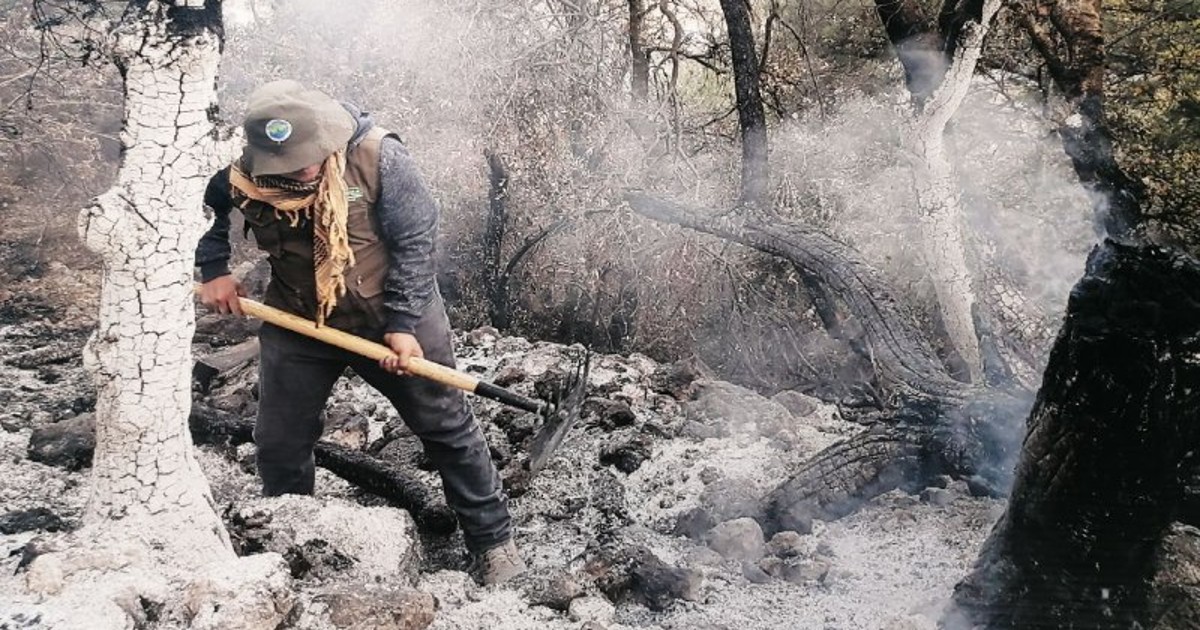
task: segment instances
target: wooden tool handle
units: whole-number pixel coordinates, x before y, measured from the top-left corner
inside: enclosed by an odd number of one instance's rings
[[[395,356],[394,352],[386,346],[328,326],[318,327],[314,322],[247,298],[240,297],[239,302],[244,313],[281,327],[378,361],[384,358]],[[418,357],[410,357],[405,372],[473,393],[480,381],[476,378],[437,363]]]
[[[377,361],[396,354],[386,346],[328,326],[318,327],[314,322],[245,297],[238,297],[243,314],[255,317],[275,325]],[[543,413],[549,408],[547,403],[524,396],[443,365],[418,357],[410,357],[405,369],[406,373],[430,380],[534,413]],[[198,294],[201,288],[198,284],[195,289]]]

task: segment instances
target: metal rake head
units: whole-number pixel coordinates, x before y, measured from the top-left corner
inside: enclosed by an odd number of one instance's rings
[[[564,378],[554,386],[550,395],[545,398],[548,404],[542,414],[547,418],[557,414],[570,413],[577,414],[586,395],[587,382],[590,371],[590,347],[571,347],[566,351],[570,354],[571,366]]]
[[[563,381],[558,385],[542,411],[544,422],[542,427],[534,439],[528,465],[530,473],[535,473],[542,467],[561,443],[580,415],[580,410],[586,395],[587,382],[590,371],[590,348],[571,348],[574,355],[571,368]]]

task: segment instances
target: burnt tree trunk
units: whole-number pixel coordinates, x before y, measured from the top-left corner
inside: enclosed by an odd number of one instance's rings
[[[741,188],[738,205],[758,207],[765,207],[769,182],[768,147],[765,113],[760,87],[759,67],[751,22],[748,0],[721,0],[730,43],[735,92],[742,146]]]
[[[629,22],[628,34],[631,69],[631,88],[634,99],[640,102],[644,102],[648,96],[649,76],[649,56],[643,41],[644,25],[644,18],[647,12],[644,0],[628,0]]]
[[[510,302],[508,292],[508,275],[503,267],[502,248],[507,229],[508,215],[508,190],[509,178],[502,157],[489,149],[484,153],[489,169],[489,203],[487,219],[483,235],[482,245],[488,303],[488,314],[490,323],[498,329],[507,330],[511,323]]]
[[[1043,385],[1028,422],[1028,432],[1008,509],[986,543],[972,574],[956,588],[955,601],[968,621],[989,628],[1112,628],[1155,627],[1147,609],[1157,547],[1182,508],[1186,471],[1193,469],[1200,444],[1200,273],[1200,262],[1185,255],[1147,246],[1125,246],[1109,241],[1093,250],[1085,276],[1071,293],[1065,324],[1053,348]]]
[[[1084,277],[1072,292],[1065,325],[1056,342],[1028,431],[1009,508],[988,539],[972,574],[956,587],[954,616],[982,627],[1093,627],[1098,628],[1195,627],[1195,577],[1172,572],[1170,564],[1196,546],[1184,540],[1173,520],[1195,520],[1196,449],[1200,440],[1195,383],[1200,382],[1196,353],[1200,347],[1200,266],[1194,258],[1139,242],[1143,188],[1118,165],[1104,118],[1103,86],[1105,62],[1099,0],[1068,0],[1038,6],[1018,5],[1017,17],[1046,62],[1055,85],[1064,98],[1056,113],[1062,143],[1084,187],[1090,191],[1097,224],[1125,245],[1109,240],[1093,252]]]

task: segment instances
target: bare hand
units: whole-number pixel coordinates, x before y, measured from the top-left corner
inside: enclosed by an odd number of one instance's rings
[[[410,358],[414,357],[423,358],[423,351],[416,337],[409,333],[394,332],[385,334],[384,343],[394,352],[394,356],[382,358],[379,363],[381,369],[394,374],[402,374],[406,369]]]
[[[245,291],[239,282],[231,275],[225,275],[211,280],[202,284],[200,294],[201,301],[205,306],[222,314],[233,314],[239,316],[244,315],[237,297],[245,295]]]

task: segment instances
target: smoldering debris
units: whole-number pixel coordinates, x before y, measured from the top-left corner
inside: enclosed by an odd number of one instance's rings
[[[518,540],[532,568],[530,575],[503,587],[479,588],[466,573],[469,563],[457,534],[437,534],[381,523],[367,528],[335,525],[374,522],[404,513],[323,469],[319,470],[317,494],[285,509],[259,497],[253,471],[253,446],[200,446],[197,452],[225,521],[243,554],[274,550],[286,558],[298,596],[288,623],[297,628],[337,628],[336,619],[360,619],[380,597],[396,596],[412,605],[387,608],[415,628],[536,628],[717,627],[793,628],[802,620],[823,619],[832,627],[883,627],[901,617],[930,621],[970,562],[1003,501],[972,496],[964,480],[949,480],[926,500],[896,490],[868,502],[858,513],[833,523],[814,521],[809,529],[765,536],[756,518],[762,498],[818,449],[863,429],[823,402],[794,393],[769,398],[718,380],[693,362],[666,366],[635,356],[596,356],[583,417],[554,459],[512,503]],[[83,505],[84,471],[34,462],[26,450],[35,429],[81,419],[63,399],[78,393],[44,385],[34,391],[7,390],[16,413],[44,407],[58,409],[0,433],[0,474],[4,474],[6,504],[25,510],[43,509],[59,518],[31,519],[25,530],[0,537],[5,549],[17,552],[36,536],[52,536],[54,528],[72,526]],[[438,496],[439,482],[390,404],[351,375],[339,382],[329,408],[330,433],[357,421],[357,451],[396,466]],[[459,336],[460,367],[487,379],[502,375],[509,387],[528,394],[568,363],[561,346],[477,331]],[[472,400],[505,476],[519,468],[537,421],[484,400]],[[233,369],[209,375],[208,388],[196,387],[196,402],[233,418],[253,417],[254,359]],[[225,332],[212,330],[198,336],[197,357],[239,343]],[[34,381],[38,372],[4,365],[13,383]],[[365,579],[375,584],[362,599],[344,595]],[[407,560],[382,562],[384,549],[400,549]],[[422,592],[436,599],[436,610],[425,605]],[[16,557],[3,566],[10,582]]]

